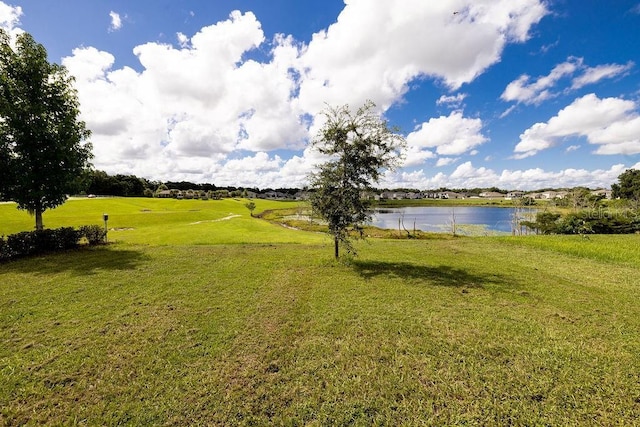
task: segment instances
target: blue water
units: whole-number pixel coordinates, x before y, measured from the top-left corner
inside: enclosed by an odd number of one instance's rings
[[[375,209],[372,216],[371,225],[381,228],[390,229],[398,229],[400,218],[407,230],[413,230],[415,225],[416,230],[436,232],[452,232],[452,225],[455,221],[456,233],[465,234],[465,226],[469,234],[475,234],[479,231],[504,232],[511,232],[513,228],[515,209],[511,208],[491,207],[465,207],[419,207],[385,208]],[[519,216],[522,220],[523,214],[533,216],[534,210],[527,210],[519,212]]]

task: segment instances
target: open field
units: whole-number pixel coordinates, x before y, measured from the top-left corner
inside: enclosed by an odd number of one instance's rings
[[[110,215],[107,225],[109,230],[108,237],[110,241],[156,245],[262,243],[279,242],[316,243],[322,241],[324,237],[314,234],[300,233],[251,218],[249,210],[244,206],[247,200],[243,199],[201,200],[189,200],[138,198],[106,198],[102,199],[77,199],[71,200],[55,210],[46,211],[43,216],[45,226],[49,228],[90,224],[103,225],[103,213]],[[26,212],[17,210],[13,204],[0,205],[0,236],[34,229],[34,219]],[[296,202],[285,202],[262,200],[256,200],[257,212],[268,209],[294,208],[300,204]]]
[[[184,201],[140,199],[73,200],[44,216],[47,227],[101,223],[103,210],[110,213],[111,245],[0,264],[0,424],[179,425],[345,425],[633,425],[640,417],[640,253],[639,236],[549,236],[458,238],[437,235],[427,240],[372,239],[358,243],[359,258],[334,263],[330,240],[322,234],[292,230],[250,216],[242,201]],[[0,235],[32,228],[32,219],[10,205],[0,205]],[[258,211],[296,205],[257,201]]]

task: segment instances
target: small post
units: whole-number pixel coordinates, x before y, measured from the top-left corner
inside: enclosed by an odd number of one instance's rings
[[[104,213],[103,216],[104,223],[105,229],[105,243],[108,243],[108,238],[107,234],[108,232],[108,228],[107,224],[109,216],[107,215],[109,214]]]

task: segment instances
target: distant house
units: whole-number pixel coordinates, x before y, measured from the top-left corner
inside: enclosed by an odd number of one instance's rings
[[[542,199],[551,200],[549,199],[554,199],[557,193],[558,192],[552,191],[548,191],[540,193],[540,198]]]
[[[360,198],[363,200],[379,200],[379,196],[376,192],[372,191],[364,191],[360,192]]]
[[[157,191],[156,196],[159,198],[172,198],[173,196],[172,190],[162,190],[158,192]]]
[[[609,200],[612,199],[612,190],[600,189],[599,189],[591,192],[592,195],[604,198]]]
[[[289,195],[285,193],[274,191],[269,191],[265,193],[262,193],[260,198],[276,200],[281,200],[290,198],[289,197]]]
[[[450,191],[447,191],[443,192],[439,192],[437,196],[437,198],[442,199],[461,199],[465,198],[465,195],[463,194]]]
[[[511,191],[506,194],[505,199],[508,200],[523,198],[525,194],[523,191]]]
[[[501,193],[497,192],[483,192],[478,195],[482,198],[495,199],[501,199],[505,197],[505,195]]]
[[[299,191],[294,195],[294,199],[297,200],[308,200],[309,198],[309,193],[306,191]]]
[[[391,200],[399,200],[404,198],[404,193],[400,193],[396,191],[383,191],[380,195],[381,200],[382,199]]]
[[[541,193],[541,198],[544,199],[550,200],[557,199],[563,199],[568,195],[568,191],[549,191]]]

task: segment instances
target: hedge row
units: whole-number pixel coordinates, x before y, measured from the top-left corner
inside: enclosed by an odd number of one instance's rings
[[[543,234],[625,234],[640,233],[640,212],[629,210],[615,212],[603,211],[585,210],[579,212],[566,214],[564,216],[559,213],[549,212],[539,212],[536,216],[536,222],[525,222],[520,223]]]
[[[64,227],[56,229],[47,229],[28,232],[22,232],[6,236],[0,236],[0,262],[34,255],[77,248],[81,244],[95,245],[104,243],[106,232],[101,226],[95,225],[86,225],[78,228],[77,230],[72,227]]]

